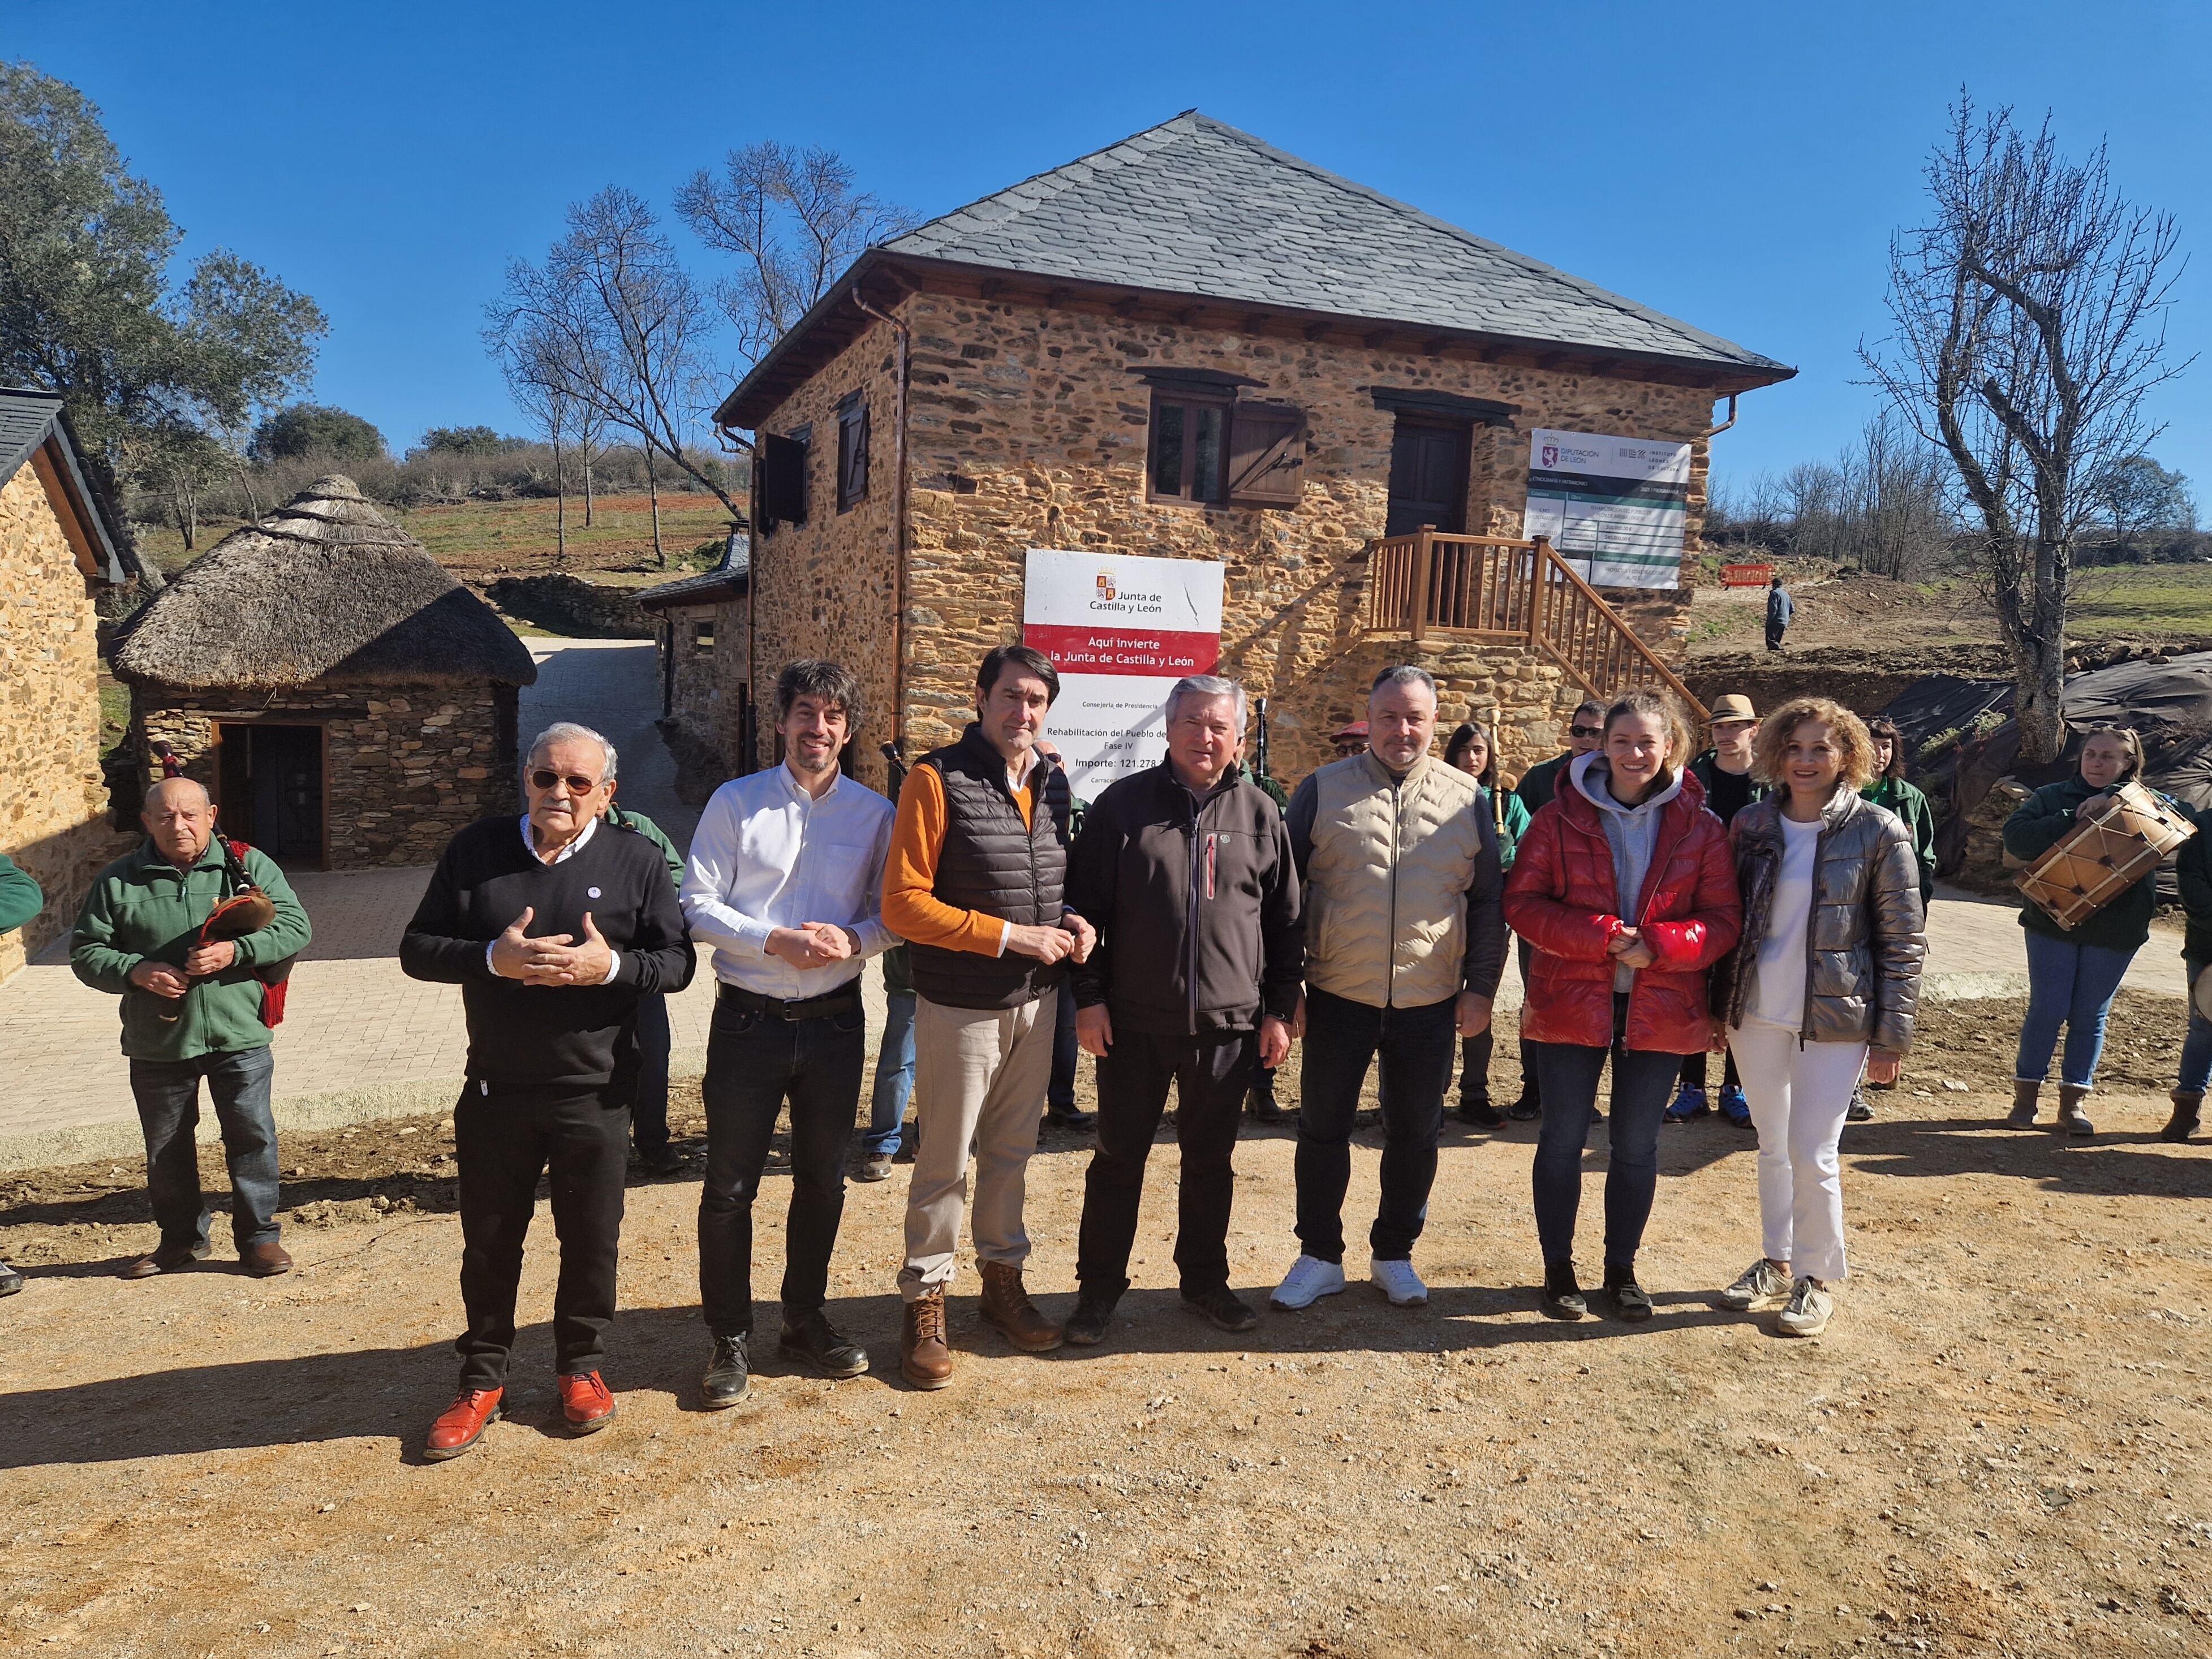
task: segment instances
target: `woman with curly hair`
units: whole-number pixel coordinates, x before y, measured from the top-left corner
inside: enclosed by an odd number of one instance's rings
[[[1757,1133],[1764,1255],[1721,1294],[1725,1305],[1744,1311],[1778,1308],[1783,1334],[1811,1337],[1824,1330],[1834,1310],[1831,1287],[1846,1275],[1838,1150],[1847,1109],[1863,1064],[1872,1081],[1892,1082],[1911,1043],[1925,942],[1917,859],[1905,825],[1857,793],[1873,775],[1873,744],[1861,720],[1828,698],[1796,698],[1765,717],[1754,744],[1754,770],[1776,793],[1736,815],[1729,831],[1744,915],[1741,939],[1713,975],[1714,1038],[1735,1054]]]

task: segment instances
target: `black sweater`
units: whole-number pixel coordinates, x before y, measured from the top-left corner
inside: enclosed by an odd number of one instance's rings
[[[457,834],[442,855],[399,947],[402,969],[413,978],[462,985],[470,1040],[469,1077],[499,1085],[590,1089],[627,1081],[636,1067],[635,1018],[641,996],[683,990],[696,971],[696,957],[661,851],[644,836],[601,823],[583,848],[562,862],[545,866],[524,846],[517,814],[480,820]],[[531,986],[490,974],[485,950],[528,907],[535,913],[526,932],[533,937],[566,933],[582,942],[584,911],[621,959],[614,981],[600,986]]]

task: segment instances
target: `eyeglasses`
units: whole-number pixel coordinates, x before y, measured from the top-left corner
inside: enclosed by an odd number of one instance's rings
[[[540,791],[551,791],[556,783],[564,782],[572,795],[580,796],[589,793],[599,787],[598,781],[572,775],[565,776],[550,769],[539,769],[531,772],[530,780],[532,787]]]
[[[1577,724],[1570,726],[1570,736],[1574,738],[1599,738],[1603,735],[1603,728],[1600,726],[1585,726]]]

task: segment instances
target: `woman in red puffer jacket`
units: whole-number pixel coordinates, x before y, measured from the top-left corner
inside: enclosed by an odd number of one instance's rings
[[[1535,1062],[1543,1115],[1532,1176],[1537,1224],[1546,1267],[1543,1310],[1553,1318],[1578,1319],[1589,1311],[1571,1261],[1583,1148],[1607,1054],[1613,1060],[1610,1165],[1607,1177],[1604,1286],[1620,1318],[1649,1320],[1652,1303],[1635,1279],[1634,1261],[1656,1193],[1659,1127],[1681,1055],[1703,1050],[1710,1038],[1709,970],[1735,945],[1742,908],[1726,830],[1705,807],[1702,786],[1681,768],[1691,750],[1688,726],[1674,703],[1651,690],[1632,691],[1608,708],[1602,748],[1572,763],[1521,841],[1504,893],[1506,921],[1534,947],[1520,1025]]]

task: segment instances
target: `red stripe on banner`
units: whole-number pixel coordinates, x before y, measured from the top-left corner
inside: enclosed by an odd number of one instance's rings
[[[1024,643],[1044,653],[1060,672],[1159,677],[1179,677],[1212,672],[1218,663],[1218,634],[1028,623],[1024,628]]]

